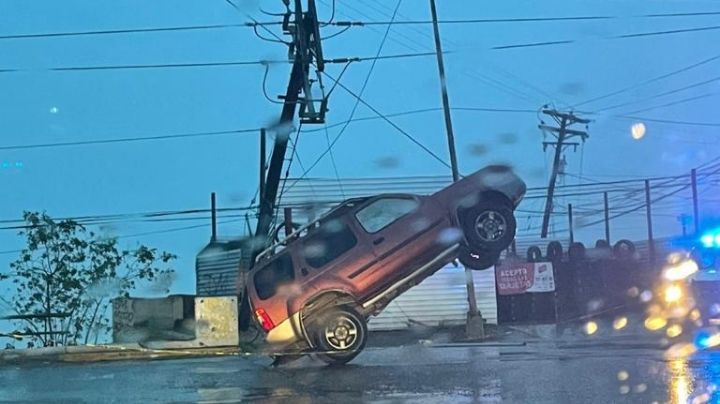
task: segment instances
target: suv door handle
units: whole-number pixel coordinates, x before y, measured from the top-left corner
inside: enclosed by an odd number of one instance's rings
[[[374,240],[373,243],[375,245],[382,244],[380,243],[384,242],[385,238],[384,237],[380,237],[380,238]]]

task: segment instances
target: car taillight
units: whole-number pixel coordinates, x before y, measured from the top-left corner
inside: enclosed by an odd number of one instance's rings
[[[266,332],[270,330],[275,327],[273,322],[267,313],[264,309],[260,308],[260,309],[255,310],[256,319],[261,326]]]

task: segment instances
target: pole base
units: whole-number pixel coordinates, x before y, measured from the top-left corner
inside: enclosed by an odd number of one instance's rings
[[[467,339],[485,339],[484,320],[480,312],[473,314],[468,311],[466,321],[466,335]]]

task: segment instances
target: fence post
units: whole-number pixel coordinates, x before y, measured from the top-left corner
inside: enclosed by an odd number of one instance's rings
[[[572,203],[568,204],[568,212],[569,228],[570,244],[574,243],[574,237],[573,220],[572,207]]]
[[[652,218],[651,202],[650,189],[650,180],[645,180],[646,213],[647,221],[648,241],[648,245],[649,257],[651,265],[654,265],[655,261],[655,249],[653,237]]]
[[[216,196],[215,192],[211,192],[211,241],[214,242],[217,240],[217,227],[216,204]]]
[[[610,237],[609,206],[608,193],[607,191],[603,193],[604,201],[604,213],[605,235],[605,239],[609,246],[610,242]]]

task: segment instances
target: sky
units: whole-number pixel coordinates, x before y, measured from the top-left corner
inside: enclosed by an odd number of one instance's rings
[[[286,59],[287,49],[281,44],[262,41],[247,27],[208,30],[0,40],[0,69],[18,70],[0,73],[0,219],[19,219],[25,210],[43,210],[58,217],[208,208],[210,192],[217,192],[219,207],[247,207],[257,189],[258,137],[255,133],[66,147],[9,150],[8,146],[255,128],[272,125],[282,108],[264,98],[262,84],[264,69],[261,65],[156,69],[51,71],[58,67],[276,60]],[[437,1],[440,20],[581,16],[612,16],[601,20],[441,25],[451,107],[537,110],[547,103],[561,109],[713,57],[720,30],[624,38],[612,38],[626,34],[715,26],[718,15],[645,18],[638,15],[719,11],[714,1],[548,1],[485,2]],[[578,108],[591,120],[589,141],[575,153],[567,151],[568,172],[599,181],[684,174],[715,156],[716,127],[664,124],[647,121],[645,138],[634,140],[629,129],[637,120],[608,116],[671,103],[699,95],[703,98],[635,114],[650,119],[717,122],[719,80],[661,97],[652,96],[718,76],[720,61],[714,62]],[[34,2],[8,0],[0,3],[0,35],[244,23],[251,17],[263,21],[275,19],[258,11],[282,12],[280,0],[238,1],[240,12],[221,0],[92,1]],[[537,114],[454,110],[452,114],[461,172],[469,173],[487,164],[499,163],[512,165],[530,186],[546,186],[550,153],[543,153]],[[332,151],[340,178],[393,176],[448,175],[448,169],[381,119],[351,123]],[[384,114],[441,106],[436,58],[432,56],[378,61],[362,98]],[[121,246],[149,245],[178,254],[175,293],[194,293],[194,256],[210,240],[209,222],[120,223],[100,230],[120,237]],[[375,56],[386,26],[356,27],[323,42],[326,58]],[[395,117],[391,120],[447,162],[447,144],[441,111]],[[431,25],[393,25],[381,54],[385,55],[434,51]],[[397,2],[390,0],[336,1],[336,20],[388,21]],[[307,166],[328,147],[323,130],[301,134],[296,150]],[[327,124],[346,121],[356,99],[339,87],[330,98]],[[265,91],[272,96],[285,93],[290,65],[272,64],[268,72]],[[396,20],[428,20],[430,15],[428,1],[402,0]],[[679,232],[674,216],[689,212],[687,203],[663,208],[656,231],[668,235]],[[352,64],[342,77],[342,83],[358,93],[372,64],[367,61]],[[618,236],[637,239],[644,236],[643,210],[615,228]],[[12,231],[0,230],[0,252],[21,249],[24,241]],[[308,175],[334,179],[335,171],[328,155]],[[219,226],[222,239],[243,233],[244,222],[236,221]],[[570,44],[492,50],[498,46],[572,40]],[[329,18],[333,0],[317,0],[321,20]],[[598,227],[581,235],[589,242],[602,237]],[[5,268],[17,254],[0,254],[0,268]],[[137,236],[132,235],[174,229],[192,224],[197,228]],[[344,66],[328,64],[327,72],[336,78]],[[634,103],[601,114],[598,109],[628,102]],[[360,104],[354,117],[375,115]],[[303,174],[298,164],[292,165],[291,177]],[[337,33],[337,27],[325,27],[322,35]],[[523,205],[536,210],[543,207],[536,201]],[[328,129],[332,139],[340,127]]]

